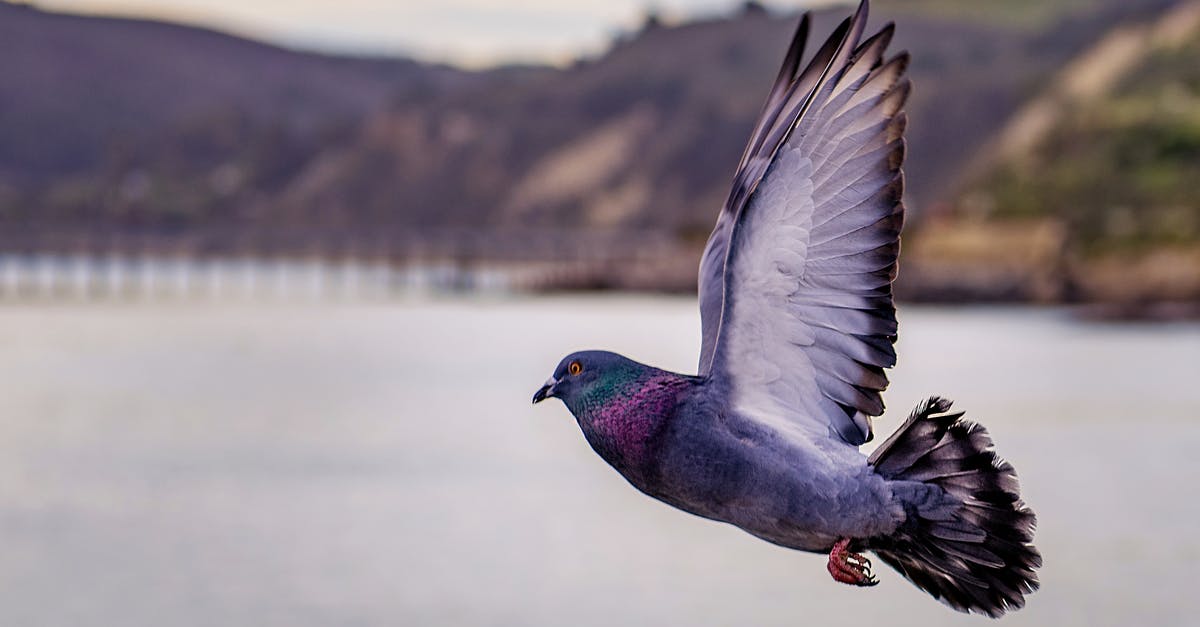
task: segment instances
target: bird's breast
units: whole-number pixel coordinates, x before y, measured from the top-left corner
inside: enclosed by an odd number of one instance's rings
[[[677,410],[682,386],[678,380],[665,376],[659,376],[634,386],[593,410],[579,423],[585,436],[599,455],[632,481],[645,475],[654,465],[657,446],[664,427],[672,418]]]

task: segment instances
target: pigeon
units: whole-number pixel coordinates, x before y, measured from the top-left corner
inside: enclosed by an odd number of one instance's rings
[[[892,292],[903,216],[903,174],[907,53],[886,56],[894,24],[863,40],[869,4],[864,0],[806,63],[802,62],[811,19],[802,18],[735,173],[732,189],[703,253],[698,280],[702,341],[697,375],[668,372],[607,351],[576,351],[563,359],[532,400],[561,399],[595,452],[641,492],[691,514],[732,525],[774,545],[828,556],[827,570],[836,581],[860,587],[877,584],[868,551],[923,590],[955,610],[997,617],[1024,606],[1026,596],[1037,589],[1041,555],[1033,545],[1036,517],[1021,499],[1015,469],[996,454],[989,433],[938,396],[921,402],[894,433],[868,456],[858,448],[873,438],[872,418],[882,415],[888,368],[895,365],[896,318]]]

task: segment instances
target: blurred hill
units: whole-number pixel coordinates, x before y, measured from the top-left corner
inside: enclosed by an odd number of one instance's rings
[[[1067,66],[996,135],[960,195],[917,239],[918,264],[956,268],[956,286],[970,288],[963,274],[977,274],[975,284],[992,286],[993,297],[1044,300],[1076,300],[1111,303],[1135,313],[1149,302],[1200,300],[1200,197],[1195,192],[1195,181],[1200,180],[1200,3],[1182,3],[1154,22],[1118,27]],[[936,272],[923,276],[928,292]],[[976,299],[984,294],[962,293],[961,298]]]
[[[646,247],[663,249],[648,284],[687,286],[694,275],[694,260],[722,201],[743,143],[796,22],[795,15],[773,15],[750,3],[734,15],[673,25],[649,16],[642,30],[619,37],[605,55],[562,69],[524,67],[468,72],[400,59],[349,59],[290,51],[201,29],[145,21],[60,15],[0,3],[0,250],[59,249],[137,246],[219,253],[250,249],[275,254],[369,251],[397,258],[428,257],[562,261],[586,249],[606,259],[647,255]],[[1062,78],[1062,70],[1116,30],[1155,22],[1176,3],[1166,0],[1067,0],[964,3],[947,0],[877,0],[875,26],[890,18],[901,23],[893,49],[912,51],[915,92],[910,104],[909,201],[914,215],[965,216],[964,190],[1012,164],[979,159],[1028,107]],[[823,37],[846,12],[840,9],[818,12],[814,32]],[[996,215],[1048,211],[1015,199]],[[986,195],[1008,199],[1001,176]],[[1043,201],[1066,204],[1070,189]]]
[[[34,182],[102,167],[116,149],[113,142],[128,144],[185,126],[200,126],[208,119],[240,117],[255,129],[274,126],[302,136],[330,124],[350,122],[382,105],[394,92],[424,93],[454,82],[463,73],[447,68],[427,67],[409,60],[337,58],[294,52],[203,29],[142,20],[87,17],[46,13],[24,5],[0,3],[0,75],[2,82],[0,163],[6,176]]]
[[[399,94],[422,99],[487,79],[457,69],[401,59],[335,57],[288,50],[200,28],[144,20],[47,13],[27,5],[0,3],[0,226],[5,248],[52,246],[107,233],[115,237],[133,232],[185,235],[190,231],[210,229],[223,233],[247,225],[257,207],[269,203],[325,148],[350,139],[364,119],[383,108]]]

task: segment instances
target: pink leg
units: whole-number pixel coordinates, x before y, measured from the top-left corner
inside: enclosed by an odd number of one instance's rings
[[[827,568],[833,578],[837,581],[851,585],[862,586],[872,586],[879,582],[872,574],[870,561],[862,555],[850,552],[848,548],[851,540],[847,537],[836,542],[830,553]]]

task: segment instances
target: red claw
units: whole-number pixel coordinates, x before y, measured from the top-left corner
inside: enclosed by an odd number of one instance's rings
[[[843,538],[836,543],[830,552],[827,569],[835,580],[846,584],[858,586],[875,586],[879,580],[872,575],[870,561],[862,555],[849,551],[850,538]]]

